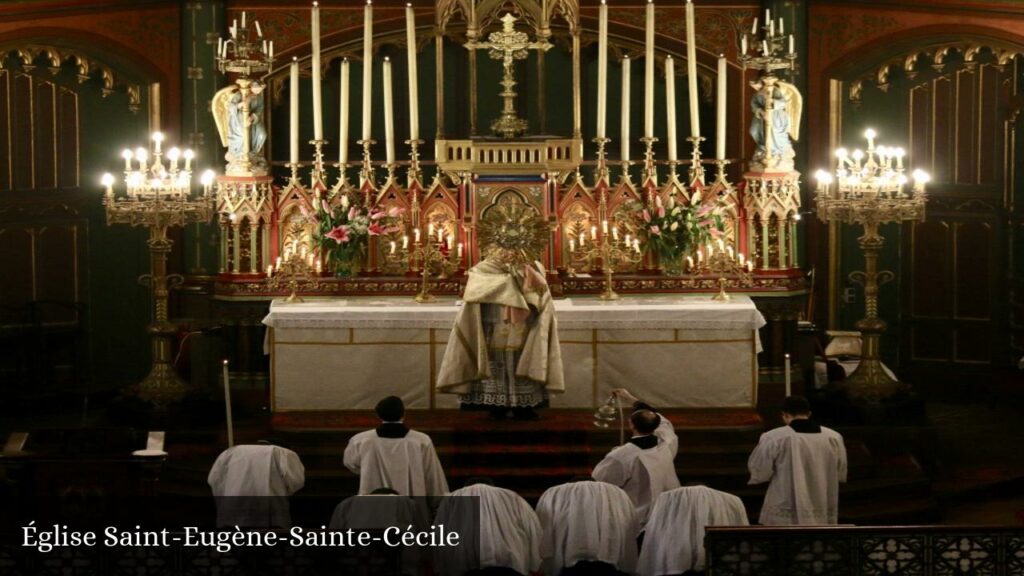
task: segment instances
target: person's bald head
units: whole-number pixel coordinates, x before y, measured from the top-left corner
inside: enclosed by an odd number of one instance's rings
[[[634,411],[630,418],[631,426],[634,432],[639,435],[647,435],[651,434],[657,429],[660,424],[661,418],[656,412],[646,409]]]

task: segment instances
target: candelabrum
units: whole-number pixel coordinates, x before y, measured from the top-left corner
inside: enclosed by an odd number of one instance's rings
[[[864,133],[869,143],[866,153],[859,150],[850,153],[841,148],[836,151],[837,165],[834,174],[823,170],[816,172],[818,186],[815,199],[818,216],[822,221],[862,225],[864,233],[857,239],[865,260],[865,270],[851,273],[850,280],[864,286],[866,316],[855,324],[863,335],[863,347],[860,364],[854,373],[840,383],[850,397],[867,402],[876,402],[908,389],[907,385],[890,378],[883,369],[879,356],[879,340],[888,325],[878,317],[878,288],[895,277],[891,271],[878,269],[878,257],[885,240],[878,232],[879,224],[908,221],[924,221],[926,199],[925,186],[930,177],[921,170],[912,171],[913,185],[903,172],[903,149],[874,145],[875,131],[869,130]]]
[[[320,284],[318,279],[323,267],[313,253],[296,250],[294,246],[286,250],[284,257],[279,257],[276,266],[268,266],[267,275],[267,287],[275,291],[284,288],[290,291],[290,295],[286,298],[285,302],[303,302],[302,298],[297,294],[300,289],[317,290]]]
[[[107,223],[149,227],[150,273],[140,276],[139,282],[151,289],[154,315],[148,329],[152,342],[152,362],[149,374],[129,392],[159,407],[181,399],[187,391],[187,384],[176,375],[172,365],[171,344],[178,328],[168,320],[168,299],[170,289],[182,282],[182,276],[167,274],[167,258],[173,243],[168,237],[168,228],[209,221],[214,211],[212,188],[214,174],[209,170],[202,175],[203,194],[192,195],[192,151],[173,148],[167,151],[165,164],[162,150],[163,136],[159,131],[152,136],[153,149],[124,150],[126,195],[114,195],[115,176],[106,173],[101,180],[106,190],[103,199]]]
[[[221,73],[233,72],[245,78],[265,75],[271,70],[273,59],[273,41],[268,41],[263,38],[263,33],[258,21],[252,19],[250,28],[245,12],[242,12],[241,27],[235,20],[229,28],[230,37],[226,40],[218,37],[217,62],[218,68]],[[256,33],[254,39],[252,31]]]
[[[455,238],[449,236],[448,249],[444,249],[443,236],[440,235],[435,243],[433,234],[428,234],[424,242],[418,243],[409,254],[412,259],[419,262],[421,269],[421,289],[414,299],[418,304],[432,301],[437,298],[430,293],[431,277],[433,270],[438,269],[438,278],[445,278],[458,270],[462,257],[462,247],[460,243],[457,250],[451,250],[450,246]]]
[[[606,300],[616,300],[621,297],[613,290],[613,276],[616,267],[626,264],[634,265],[640,263],[642,256],[639,240],[635,238],[631,240],[628,235],[620,241],[617,228],[612,230],[612,234],[608,235],[608,222],[603,221],[603,234],[598,240],[596,232],[596,227],[591,230],[592,247],[587,247],[584,233],[580,233],[580,245],[576,246],[575,240],[570,240],[570,252],[585,262],[589,268],[594,268],[597,260],[601,261],[601,269],[605,278],[605,287],[599,298]]]
[[[716,249],[715,243],[709,243],[704,247],[697,250],[697,259],[695,263],[692,257],[687,257],[687,267],[692,274],[703,276],[716,276],[719,286],[719,291],[711,300],[722,302],[727,302],[732,299],[726,290],[728,282],[728,277],[735,277],[741,286],[752,286],[752,279],[753,263],[745,258],[743,254],[735,251],[722,240],[718,240]]]
[[[763,71],[770,74],[777,70],[795,70],[796,64],[796,54],[793,35],[784,35],[783,20],[779,18],[777,27],[770,17],[770,13],[766,10],[766,18],[760,29],[760,36],[758,29],[758,20],[755,19],[751,32],[753,45],[749,45],[747,33],[741,37],[739,60],[744,67]],[[759,35],[761,39],[758,44]]]

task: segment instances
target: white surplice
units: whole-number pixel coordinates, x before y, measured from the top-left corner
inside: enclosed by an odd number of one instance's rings
[[[705,558],[704,539],[706,526],[749,526],[746,511],[741,500],[733,495],[703,486],[687,486],[665,492],[659,496],[651,510],[638,563],[637,573],[642,576],[660,576],[670,574],[680,574],[690,570],[701,571],[705,568]]]
[[[537,512],[543,531],[541,550],[544,575],[553,576],[581,561],[595,561],[607,563],[628,574],[632,574],[636,568],[638,526],[636,512],[628,495],[620,488],[604,482],[582,481],[559,485],[546,490],[538,501]]]
[[[467,540],[467,544],[456,548],[435,548],[435,570],[442,575],[461,575],[467,571],[492,567],[502,567],[509,568],[521,574],[529,574],[540,569],[541,564],[540,545],[542,530],[538,516],[525,500],[513,491],[483,484],[476,484],[455,491],[442,501],[434,523],[456,531],[467,538],[466,529],[472,529],[471,520],[478,518],[478,541]],[[478,510],[467,509],[467,506],[477,506]]]
[[[443,496],[448,494],[448,485],[431,439],[425,434],[411,429],[403,438],[384,438],[377,435],[377,430],[368,430],[357,434],[350,439],[344,454],[344,464],[351,471],[360,476],[359,494],[369,494],[378,488],[390,488],[405,496]]]
[[[833,525],[838,523],[838,484],[847,480],[847,457],[842,435],[821,425],[819,433],[798,432],[788,425],[763,433],[757,446],[749,458],[750,484],[770,482],[759,517],[759,523],[763,525]]]
[[[660,414],[661,422],[653,434],[658,440],[657,446],[643,449],[632,443],[627,443],[612,450],[593,470],[592,477],[596,480],[613,484],[623,489],[629,496],[637,511],[640,530],[643,530],[653,503],[661,493],[680,487],[680,483],[676,474],[674,460],[678,450],[678,438],[670,421]]]
[[[218,526],[236,525],[246,527],[289,527],[291,523],[287,497],[304,487],[304,467],[296,453],[288,449],[271,445],[238,445],[222,452],[215,462],[208,476],[208,482],[217,501]]]

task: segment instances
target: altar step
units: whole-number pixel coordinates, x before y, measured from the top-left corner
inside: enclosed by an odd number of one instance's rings
[[[618,429],[595,429],[590,413],[565,414],[555,410],[544,412],[545,419],[535,422],[494,422],[479,414],[452,413],[443,418],[427,418],[420,414],[410,414],[410,425],[432,436],[451,488],[458,488],[475,475],[491,477],[497,485],[515,490],[533,504],[548,487],[590,474],[594,466],[619,440]],[[928,477],[911,456],[876,457],[854,434],[848,434],[849,482],[841,487],[841,520],[859,524],[878,523],[922,522],[936,518]],[[691,425],[684,414],[670,414],[681,440],[676,469],[682,483],[697,482],[736,494],[744,501],[753,521],[760,507],[766,486],[748,486],[747,458],[764,429],[763,425],[708,426]],[[323,503],[337,502],[358,491],[358,478],[343,467],[342,454],[350,436],[372,426],[372,422],[361,416],[344,419],[344,425],[316,429],[243,427],[235,431],[239,444],[264,439],[297,451],[307,470],[307,480],[301,496]],[[168,460],[161,484],[163,492],[201,496],[209,494],[205,476],[224,444],[223,434],[188,432],[168,435]]]

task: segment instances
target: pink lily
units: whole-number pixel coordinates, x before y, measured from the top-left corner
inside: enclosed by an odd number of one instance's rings
[[[382,225],[378,223],[374,223],[369,225],[367,229],[368,235],[373,236],[377,236],[382,235],[386,232],[386,228]]]
[[[660,227],[656,225],[650,227],[650,230],[652,234],[656,235],[660,235],[661,231],[660,232]]]
[[[350,240],[348,227],[344,225],[341,225],[334,228],[326,234],[326,237],[331,239],[339,244],[346,243]]]
[[[646,209],[643,209],[642,214],[644,221],[649,223],[651,220],[651,215],[648,209],[644,208]]]

